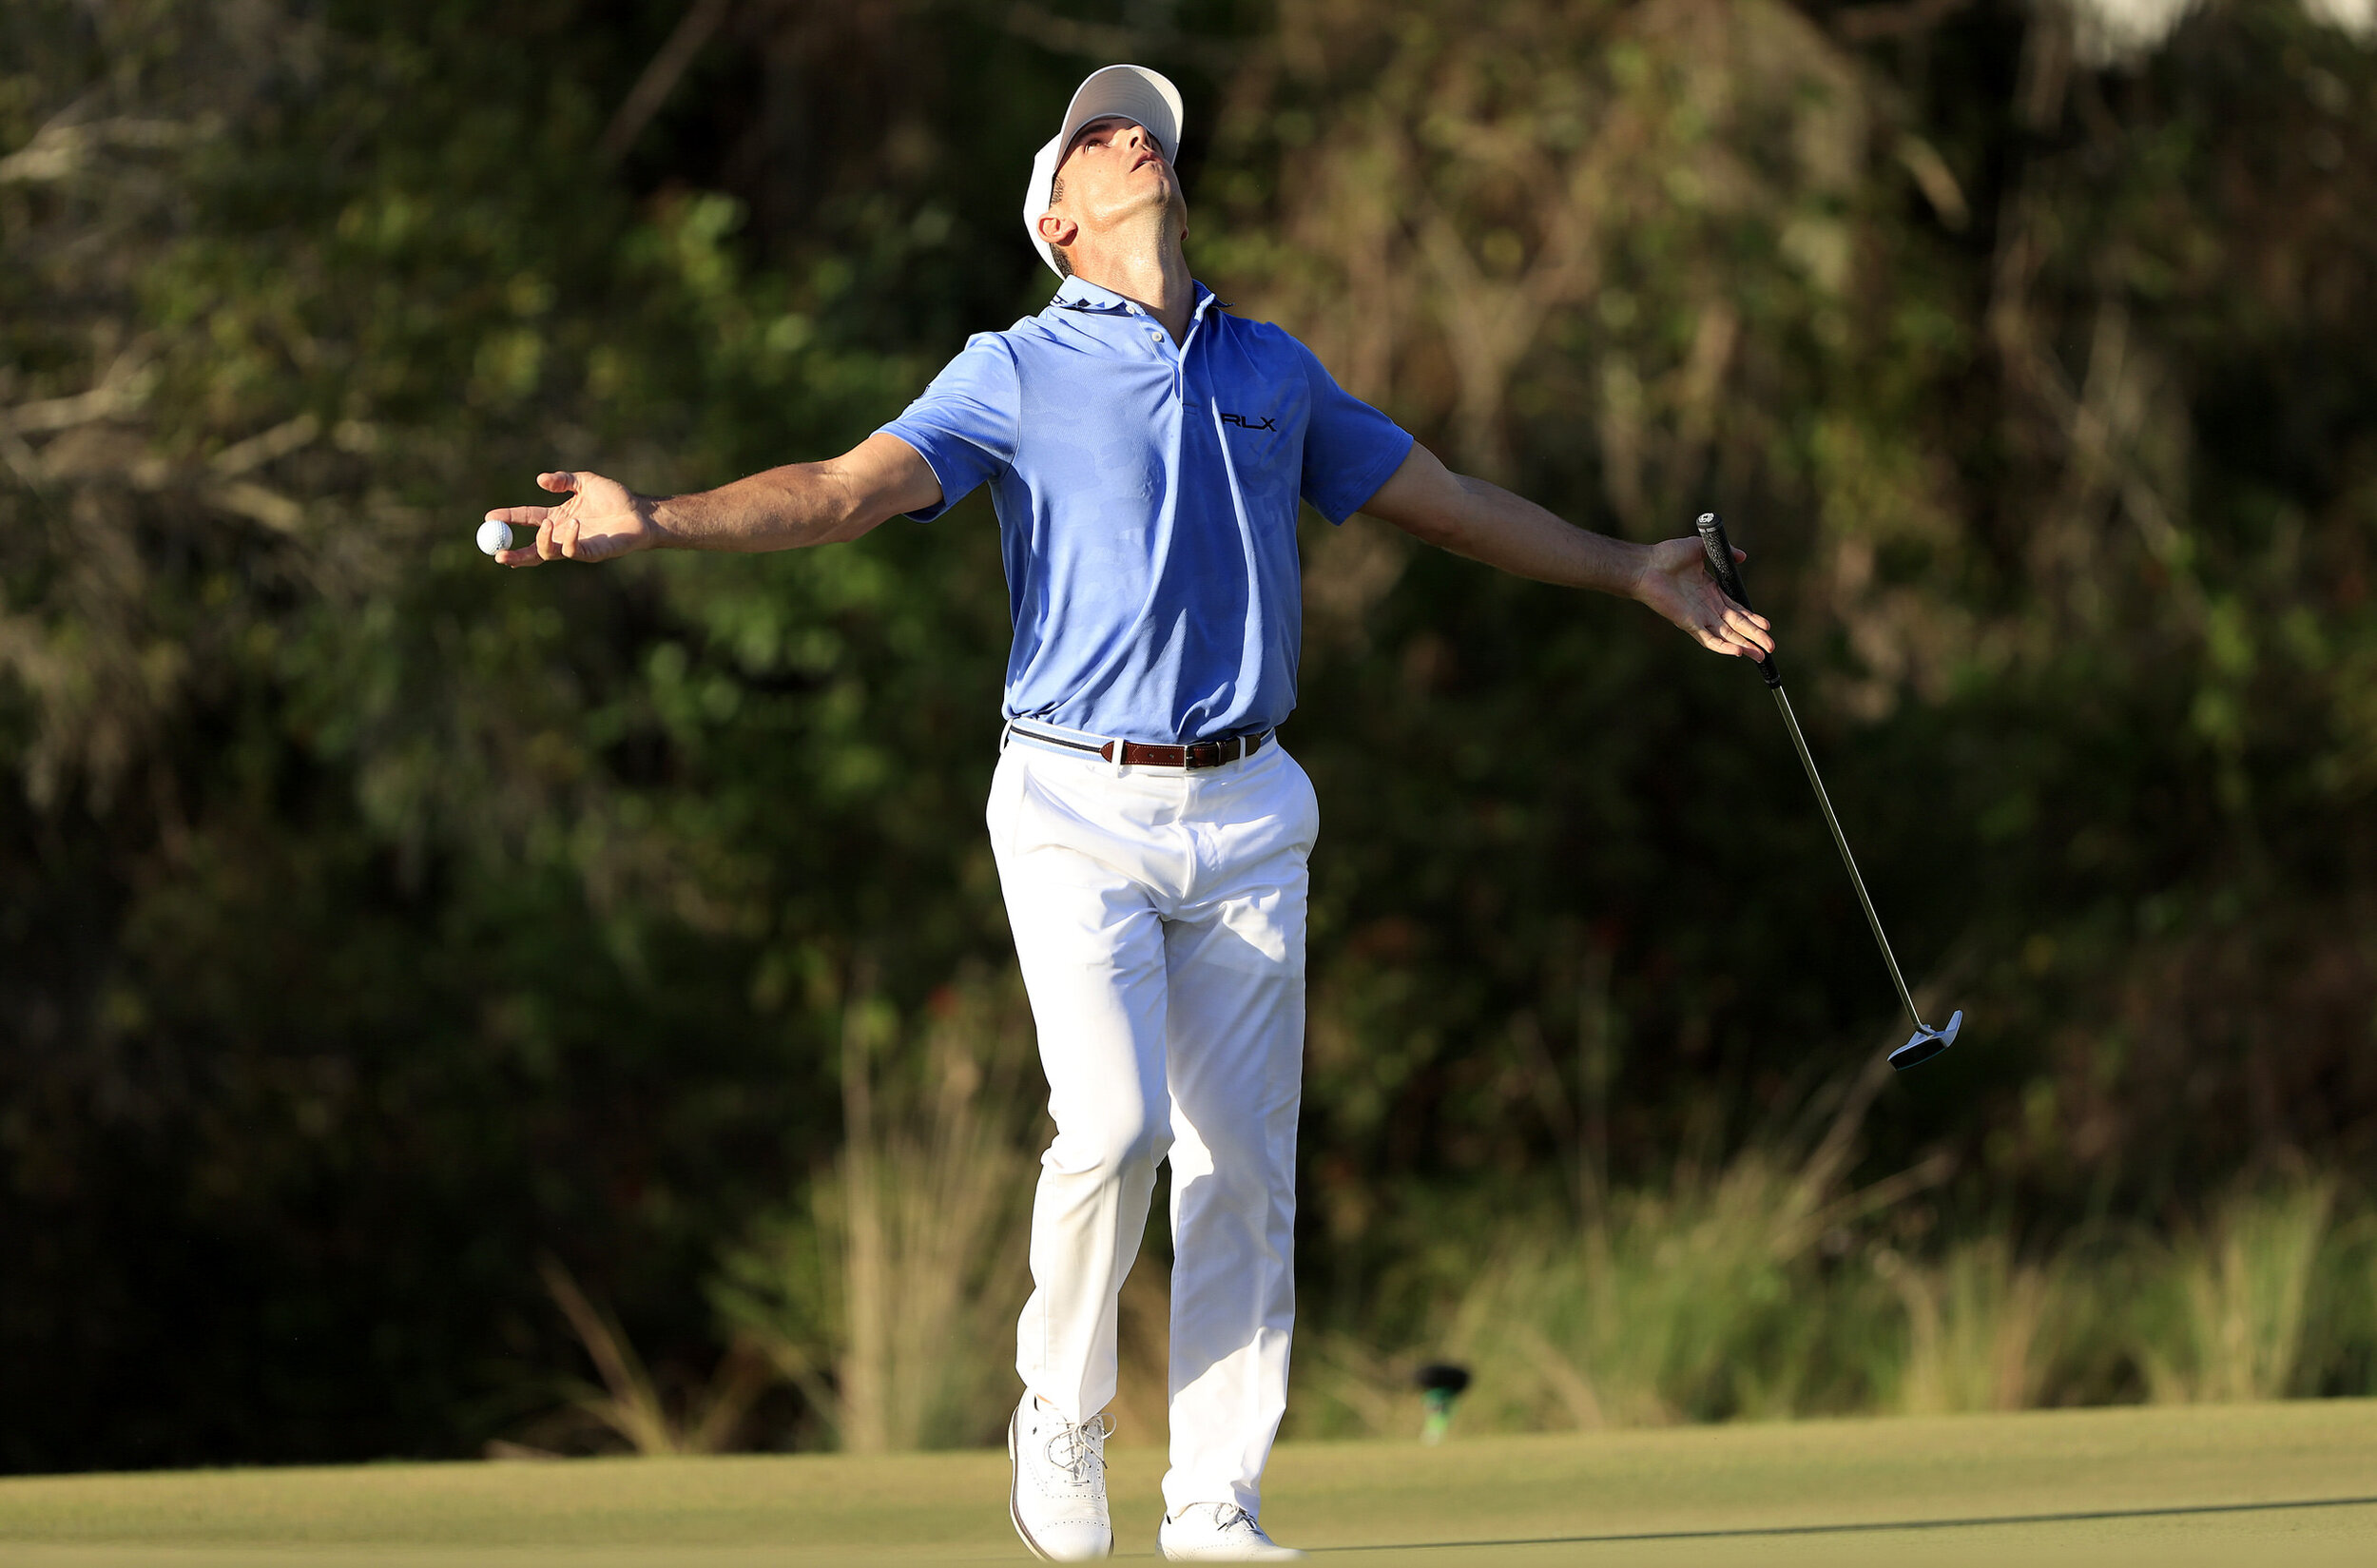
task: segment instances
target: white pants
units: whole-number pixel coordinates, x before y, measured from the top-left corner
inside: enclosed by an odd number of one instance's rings
[[[1308,856],[1317,832],[1317,801],[1304,771],[1273,742],[1246,760],[1197,771],[1126,766],[1043,748],[1017,736],[1000,759],[986,813],[1022,973],[1033,1007],[1057,1134],[1042,1158],[1030,1243],[1034,1288],[1019,1321],[1017,1367],[1025,1384],[1071,1421],[1087,1422],[1114,1397],[1118,1292],[1141,1244],[1158,1160],[1170,1158],[1172,1239],[1168,1512],[1194,1502],[1232,1502],[1255,1514],[1261,1475],[1284,1409],[1292,1323],[1295,1144],[1301,1092]]]

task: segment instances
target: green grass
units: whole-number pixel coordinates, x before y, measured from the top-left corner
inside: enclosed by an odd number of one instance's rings
[[[1439,1448],[1382,1442],[1288,1444],[1277,1453],[1265,1515],[1275,1534],[1343,1564],[1788,1564],[2074,1562],[2361,1561],[2377,1535],[2377,1401],[2334,1401],[1739,1425],[1452,1441]],[[269,1568],[535,1568],[562,1564],[1025,1560],[1004,1520],[1004,1456],[968,1452],[876,1458],[820,1456],[389,1465],[0,1480],[0,1561],[16,1568],[264,1564]],[[1150,1556],[1162,1455],[1124,1449],[1112,1461],[1121,1556]],[[2352,1500],[2340,1505],[2210,1512],[2227,1505]]]

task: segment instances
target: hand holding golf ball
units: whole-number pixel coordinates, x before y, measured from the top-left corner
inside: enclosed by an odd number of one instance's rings
[[[489,511],[475,534],[478,549],[508,568],[532,566],[547,560],[606,561],[657,544],[660,534],[651,515],[652,502],[633,494],[616,481],[592,473],[557,471],[538,474],[538,487],[569,497],[558,505],[512,507]]]

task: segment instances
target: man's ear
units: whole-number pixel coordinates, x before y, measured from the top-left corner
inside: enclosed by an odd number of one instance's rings
[[[1050,211],[1043,214],[1037,221],[1037,231],[1040,237],[1050,244],[1059,247],[1071,246],[1078,235],[1078,224],[1074,221]]]

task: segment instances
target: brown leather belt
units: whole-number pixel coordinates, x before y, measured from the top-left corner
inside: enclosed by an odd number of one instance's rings
[[[1111,763],[1116,745],[1122,747],[1121,765],[1189,769],[1208,768],[1242,760],[1257,751],[1271,738],[1269,733],[1182,745],[1166,745],[1111,741],[1093,747],[1089,744],[1017,726],[1013,732],[1033,743],[1073,750]]]

